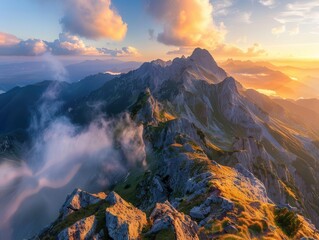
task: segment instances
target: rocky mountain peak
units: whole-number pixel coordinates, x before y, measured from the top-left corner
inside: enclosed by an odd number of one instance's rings
[[[172,62],[173,61],[165,61],[161,59],[158,59],[153,61],[150,63],[157,65],[162,66],[160,67],[165,67],[169,66]]]
[[[216,62],[208,50],[199,48],[195,48],[193,52],[189,59],[196,62],[197,64],[202,65],[208,65],[217,67],[217,63]]]

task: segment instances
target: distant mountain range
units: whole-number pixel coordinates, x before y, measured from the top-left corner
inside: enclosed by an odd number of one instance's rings
[[[226,71],[221,69],[207,50],[196,48],[191,56],[178,58],[168,62],[158,60],[142,64],[138,69],[116,76],[108,74],[93,75],[77,83],[51,82],[47,81],[12,90],[0,95],[0,115],[2,139],[2,156],[20,161],[19,157],[32,146],[30,127],[32,116],[39,108],[50,87],[54,86],[56,94],[55,99],[61,103],[52,120],[61,115],[80,129],[90,129],[92,123],[102,116],[104,120],[115,119],[116,123],[126,119],[124,125],[112,125],[115,149],[122,153],[120,161],[126,162],[136,158],[136,149],[131,147],[132,132],[141,130],[139,144],[145,153],[145,162],[134,165],[114,179],[104,192],[93,194],[77,188],[66,199],[54,221],[36,234],[36,230],[44,226],[31,226],[26,230],[21,223],[14,226],[13,238],[29,237],[34,234],[33,239],[225,239],[319,239],[319,205],[319,116],[317,99],[297,100],[273,99],[254,90],[245,88],[236,78],[245,79],[235,61],[225,63]],[[292,85],[287,77],[270,69],[251,64],[250,69],[260,69],[249,72],[254,80],[261,72],[287,80],[287,89],[276,82],[277,93],[295,94],[294,86],[308,91],[307,87]],[[104,171],[105,175],[114,174],[116,163],[110,168],[98,167],[95,172]],[[17,210],[15,217],[32,218],[32,213],[24,210],[22,217]],[[261,80],[262,89],[273,83],[271,78]],[[53,203],[64,201],[59,197],[48,200]],[[133,121],[134,127],[129,127],[128,118]],[[114,156],[109,151],[104,157],[110,158]],[[254,84],[249,76],[245,83]],[[92,181],[91,186],[98,183]]]
[[[288,68],[287,72],[292,72],[291,75],[288,75],[283,72],[287,67],[278,67],[267,62],[258,62],[234,60],[229,60],[223,63],[222,62],[222,67],[242,84],[247,88],[256,89],[263,93],[268,93],[269,96],[275,97],[296,99],[301,98],[318,98],[318,90],[315,83],[318,79],[317,80],[313,77],[309,77],[307,78],[303,76],[303,79],[311,79],[314,81],[302,81],[299,78],[300,72],[307,73],[307,70],[300,70],[296,72],[292,71]],[[314,74],[312,72],[308,74]]]
[[[0,63],[0,90],[5,91],[17,86],[24,86],[43,81],[44,80],[62,80],[70,82],[76,82],[90,75],[107,72],[107,71],[124,73],[137,68],[142,64],[138,62],[124,62],[116,59],[104,60],[87,60],[82,62],[70,64],[57,63],[60,66],[56,66],[57,64],[55,61],[42,59],[44,60],[40,62],[5,63]],[[63,79],[56,79],[61,78]]]

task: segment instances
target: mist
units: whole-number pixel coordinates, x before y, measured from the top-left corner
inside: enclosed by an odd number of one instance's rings
[[[145,167],[145,146],[143,140],[143,127],[135,124],[130,118],[129,114],[124,114],[114,119],[108,119],[102,114],[97,115],[96,119],[87,126],[78,126],[74,124],[66,117],[57,114],[63,103],[59,101],[59,84],[54,82],[43,95],[39,104],[37,112],[34,112],[31,124],[29,128],[29,133],[32,139],[31,146],[25,153],[20,161],[14,161],[7,159],[0,165],[0,178],[4,180],[0,181],[0,239],[21,239],[31,237],[53,221],[58,215],[59,210],[69,193],[75,188],[80,188],[87,191],[96,192],[106,190],[113,184],[121,179],[134,167]]]
[[[54,56],[49,51],[41,56],[42,60],[48,64],[50,72],[53,78],[52,79],[59,81],[67,81],[69,78],[69,74],[68,72],[61,61],[60,61]]]

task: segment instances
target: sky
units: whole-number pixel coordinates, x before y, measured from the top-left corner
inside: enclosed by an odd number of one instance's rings
[[[176,56],[187,55],[196,47],[207,48],[216,58],[253,59],[319,59],[319,0],[313,0],[160,0],[12,0],[0,0],[0,57],[35,57],[49,52],[60,57],[96,56],[118,58],[133,60],[150,60],[156,58],[170,59]]]

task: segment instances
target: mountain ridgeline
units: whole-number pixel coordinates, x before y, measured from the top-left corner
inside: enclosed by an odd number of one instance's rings
[[[131,168],[126,176],[115,182],[103,193],[92,194],[78,188],[69,195],[60,210],[58,218],[34,237],[34,239],[237,239],[319,239],[319,163],[319,112],[304,101],[297,101],[272,99],[251,89],[246,89],[219,67],[207,50],[196,48],[191,56],[178,58],[168,62],[158,60],[146,63],[136,70],[115,77],[105,74],[90,77],[74,85],[61,83],[59,98],[63,103],[56,114],[67,117],[72,123],[86,128],[97,116],[116,119],[126,113],[143,131],[142,137],[146,154],[146,165]],[[2,141],[2,145],[12,139],[12,148],[1,148],[1,155],[10,156],[22,151],[28,140],[28,127],[31,111],[28,107],[38,104],[49,83],[38,84],[12,90],[0,96],[0,110]],[[22,112],[13,109],[15,105],[27,104]],[[33,95],[26,103],[22,94]],[[311,100],[312,106],[316,106],[316,100]]]

